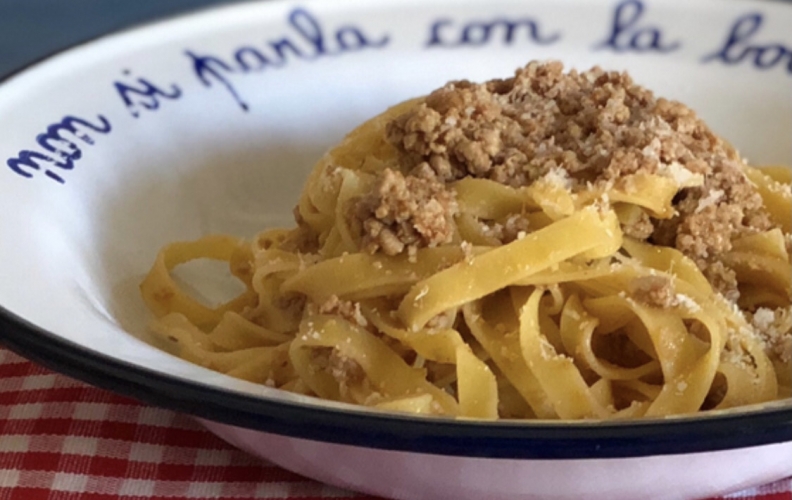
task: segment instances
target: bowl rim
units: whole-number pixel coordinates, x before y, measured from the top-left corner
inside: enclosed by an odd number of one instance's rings
[[[614,421],[522,421],[513,420],[483,421],[404,415],[374,411],[342,404],[343,409],[298,401],[259,397],[169,375],[103,354],[37,326],[0,305],[0,342],[2,346],[49,369],[87,383],[155,406],[238,427],[316,441],[387,450],[477,458],[560,460],[622,458],[709,452],[773,444],[792,441],[792,398],[733,410],[663,418]],[[35,59],[0,78],[1,85],[56,56],[104,39],[215,10],[239,8],[253,2],[242,0],[228,4],[194,7],[179,13],[161,16],[88,38]],[[266,3],[285,3],[281,0],[271,0]]]

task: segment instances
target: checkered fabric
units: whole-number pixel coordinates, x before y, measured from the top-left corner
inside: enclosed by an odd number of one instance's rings
[[[252,499],[372,499],[313,482],[237,451],[200,427],[189,418],[168,411],[150,407],[48,371],[0,347],[0,500],[111,500]],[[767,500],[792,500],[792,478],[784,481],[734,495],[729,498]]]

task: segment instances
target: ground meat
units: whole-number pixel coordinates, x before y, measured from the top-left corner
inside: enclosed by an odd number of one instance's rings
[[[679,300],[669,277],[660,275],[655,276],[650,275],[636,278],[631,281],[629,291],[632,298],[638,302],[652,307],[665,308],[670,308],[679,305]]]
[[[699,259],[697,262],[698,266],[703,269],[705,276],[715,290],[717,290],[729,301],[736,303],[740,296],[736,272],[732,269],[726,266],[723,262],[716,260],[703,260]]]
[[[572,174],[573,180],[590,180],[601,177],[615,179],[640,170],[657,170],[661,153],[673,160],[682,154],[674,143],[651,142],[663,132],[673,137],[672,125],[657,118],[658,103],[650,92],[634,84],[626,73],[605,72],[598,68],[582,73],[563,73],[563,64],[556,62],[544,64],[534,62],[517,72],[513,79],[491,81],[480,85],[464,81],[451,83],[429,95],[425,102],[391,122],[387,128],[388,140],[403,153],[407,162],[415,165],[425,163],[432,167],[441,179],[452,180],[467,176],[488,178],[514,186],[526,185],[558,167]],[[713,142],[717,140],[702,123],[679,117],[680,121],[702,136],[702,141]]]
[[[318,252],[320,248],[318,235],[307,223],[304,219],[298,207],[293,208],[294,219],[297,225],[297,229],[293,231],[280,243],[279,248],[286,251],[297,252],[307,254],[314,254]]]
[[[773,227],[759,194],[742,171],[743,160],[689,108],[677,102],[655,97],[651,92],[635,84],[627,74],[594,68],[588,71],[564,73],[561,62],[531,63],[517,71],[513,78],[476,84],[466,81],[452,82],[430,94],[424,102],[391,121],[386,128],[387,140],[397,149],[404,172],[431,169],[441,181],[448,182],[468,176],[490,179],[517,188],[559,171],[572,192],[630,184],[631,174],[655,174],[675,179],[681,188],[674,201],[675,216],[662,220],[645,214],[622,227],[628,236],[681,250],[695,261],[718,291],[734,301],[739,295],[732,272],[719,259],[736,238]],[[416,239],[411,229],[377,221],[369,224],[371,248],[387,248],[392,254]]]
[[[459,311],[456,308],[452,308],[437,315],[430,319],[425,326],[425,329],[429,331],[436,331],[453,328]]]
[[[508,217],[507,218],[502,226],[501,242],[508,243],[520,238],[531,231],[530,223],[528,219],[521,214],[515,214]]]
[[[356,385],[362,382],[366,377],[365,371],[356,361],[340,353],[339,349],[333,348],[329,355],[328,362],[328,372],[343,386]]]
[[[366,379],[366,374],[362,367],[354,360],[341,353],[337,348],[324,347],[311,350],[311,369],[324,371],[332,376],[339,384],[342,393],[345,393],[349,386],[359,384]]]
[[[341,300],[335,295],[331,295],[326,301],[318,306],[314,304],[310,314],[323,314],[340,316],[350,322],[359,326],[364,327],[368,326],[368,322],[362,313],[360,303],[346,300]]]
[[[438,179],[431,169],[418,167],[414,173],[406,176],[398,171],[387,169],[380,174],[375,189],[356,204],[355,215],[362,223],[364,249],[371,253],[381,251],[388,255],[397,255],[407,249],[412,255],[417,248],[437,246],[451,242],[453,234],[453,217],[457,210],[454,192]]]
[[[481,221],[484,236],[498,240],[502,244],[506,244],[516,240],[529,233],[532,229],[529,220],[522,214],[513,214],[508,216],[503,222],[489,221]]]
[[[627,221],[622,223],[622,229],[625,235],[640,240],[645,240],[653,234],[655,229],[654,225],[648,214],[644,210],[639,210],[637,217],[633,220]]]
[[[732,243],[736,238],[761,231],[765,231],[773,227],[760,195],[740,169],[740,163],[724,156],[702,168],[705,174],[703,185],[682,190],[677,197],[675,205],[677,215],[669,220],[658,221],[658,228],[650,239],[653,243],[676,247],[695,261],[716,289],[729,299],[736,301],[739,296],[733,271],[725,267],[718,257],[732,249]],[[725,152],[727,146],[721,146]]]
[[[769,355],[776,358],[785,363],[792,361],[792,307],[774,309],[760,308],[751,315],[751,323],[757,334],[765,343]]]
[[[792,362],[792,332],[788,331],[787,330],[787,334],[778,338],[778,342],[775,347],[775,351],[782,362],[787,363]]]

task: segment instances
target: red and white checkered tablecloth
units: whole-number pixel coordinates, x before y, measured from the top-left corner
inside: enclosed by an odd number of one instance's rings
[[[0,500],[80,500],[285,499],[372,499],[308,480],[236,450],[206,431],[187,417],[168,411],[150,407],[48,371],[0,347]],[[792,478],[734,495],[729,498],[765,500],[792,500]]]

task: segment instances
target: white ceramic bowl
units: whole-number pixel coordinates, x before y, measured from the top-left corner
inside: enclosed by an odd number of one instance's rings
[[[308,170],[321,153],[355,125],[396,102],[425,93],[452,78],[480,80],[508,74],[531,59],[559,58],[572,66],[629,69],[637,80],[662,95],[686,101],[755,163],[792,164],[792,4],[765,1],[511,0],[464,1],[438,0],[241,3],[105,37],[57,55],[3,82],[0,94],[0,340],[18,352],[66,374],[154,404],[192,414],[229,442],[299,473],[344,487],[402,499],[691,498],[723,493],[792,474],[792,401],[697,417],[612,423],[507,422],[483,423],[391,415],[302,397],[239,381],[179,360],[148,345],[144,327],[147,317],[136,287],[164,243],[217,231],[249,236],[267,226],[286,222]]]

